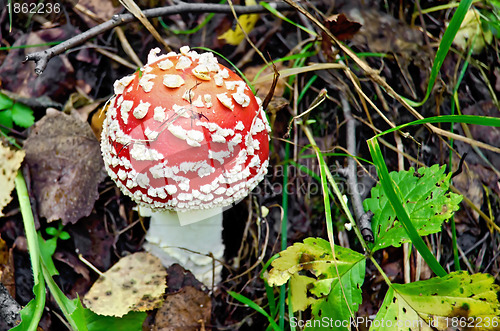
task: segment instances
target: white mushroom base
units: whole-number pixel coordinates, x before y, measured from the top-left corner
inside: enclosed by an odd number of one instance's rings
[[[140,216],[151,216],[150,226],[146,236],[146,241],[144,248],[160,259],[165,268],[177,262],[186,269],[191,271],[196,278],[210,288],[219,282],[222,265],[219,261],[223,259],[224,247],[222,240],[222,208],[183,212],[167,211],[159,212],[140,206],[139,210]]]

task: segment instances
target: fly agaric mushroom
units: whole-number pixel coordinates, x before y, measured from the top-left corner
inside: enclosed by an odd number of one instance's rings
[[[102,154],[108,173],[120,189],[139,204],[141,214],[152,217],[147,239],[151,250],[158,254],[158,247],[167,248],[168,257],[162,256],[165,264],[180,262],[207,284],[212,273],[212,259],[175,248],[181,247],[222,257],[223,249],[221,244],[222,220],[222,209],[242,199],[257,186],[267,173],[270,129],[260,99],[254,96],[244,81],[230,70],[219,63],[212,53],[199,54],[185,46],[180,48],[180,54],[173,52],[160,56],[158,48],[151,50],[147,64],[137,72],[116,81],[114,85],[115,95],[110,99],[101,139]],[[216,248],[202,247],[213,240],[208,236],[186,231],[185,227],[174,232],[179,223],[188,224],[210,216],[211,220],[200,223],[201,227],[219,227],[212,235],[219,243]],[[200,272],[193,270],[199,265],[203,265]],[[161,234],[162,230],[166,230],[168,239]]]

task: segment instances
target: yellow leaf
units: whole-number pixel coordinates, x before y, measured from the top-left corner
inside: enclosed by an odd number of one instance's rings
[[[482,23],[480,17],[479,11],[473,8],[467,12],[467,13],[455,37],[454,42],[456,45],[463,49],[467,48],[468,43],[474,41],[473,48],[473,52],[477,54],[480,53],[486,44],[490,44],[493,36],[491,30],[482,30]]]
[[[155,309],[161,304],[163,295],[166,287],[166,271],[159,259],[153,256],[148,253],[140,252],[122,258],[102,276],[96,281],[85,297],[83,301],[86,306],[96,314],[103,315],[120,317],[126,314],[130,311],[143,311]]]
[[[248,34],[254,27],[259,18],[259,14],[248,14],[246,15],[242,15],[237,18],[239,25],[236,26],[235,30],[230,29],[218,37],[218,39],[224,39],[227,43],[235,46],[241,43],[244,38],[244,34],[240,26],[243,27],[244,31]],[[246,3],[247,6],[255,5],[258,3],[254,0],[247,0]]]
[[[11,193],[15,186],[15,182],[14,182],[17,172],[20,167],[25,155],[25,151],[21,150],[14,151],[4,146],[0,142],[0,187],[2,188],[0,191],[0,217],[3,216],[2,209],[12,200]]]

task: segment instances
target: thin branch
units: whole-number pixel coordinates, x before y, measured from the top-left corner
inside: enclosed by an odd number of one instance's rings
[[[132,14],[126,14],[114,15],[111,19],[57,45],[46,50],[29,54],[26,56],[25,61],[35,61],[35,73],[38,75],[42,74],[46,67],[49,60],[54,57],[74,47],[82,44],[90,39],[99,35],[113,28],[137,20]],[[221,4],[188,3],[178,2],[178,4],[172,6],[168,6],[143,10],[144,15],[149,18],[154,17],[165,16],[184,13],[203,13],[207,12],[218,13],[232,13],[230,6]],[[239,15],[245,14],[268,12],[265,8],[259,5],[249,6],[239,6],[233,6],[235,13]],[[290,10],[290,8],[286,3],[281,2],[277,3],[269,3],[277,10]]]
[[[347,159],[348,166],[345,172],[348,187],[351,194],[352,204],[355,216],[358,222],[358,226],[364,239],[373,243],[373,233],[371,229],[371,217],[374,215],[370,212],[365,214],[362,203],[360,193],[358,189],[357,170],[356,160],[354,158],[356,155],[356,123],[354,118],[352,117],[350,105],[345,96],[341,95],[341,102],[346,122],[347,146],[347,150],[352,156]]]

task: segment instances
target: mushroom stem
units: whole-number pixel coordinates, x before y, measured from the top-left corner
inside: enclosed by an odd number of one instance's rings
[[[154,211],[145,207],[140,207],[139,212],[142,216],[151,216],[150,226],[146,238],[147,242],[144,244],[144,248],[159,258],[166,267],[174,263],[178,263],[186,269],[191,271],[196,278],[208,287],[219,282],[222,266],[219,261],[223,258],[224,248],[222,241],[222,208],[215,208],[210,210],[181,212],[169,211]]]

